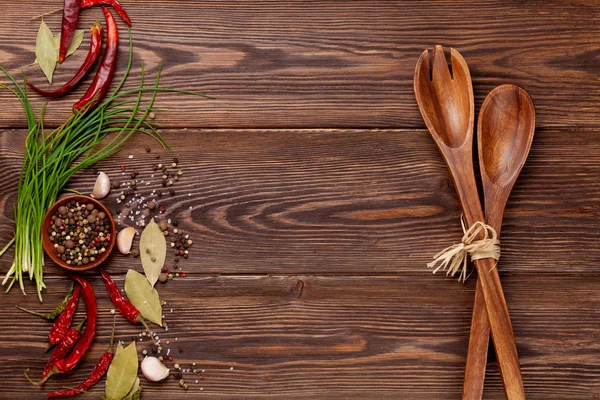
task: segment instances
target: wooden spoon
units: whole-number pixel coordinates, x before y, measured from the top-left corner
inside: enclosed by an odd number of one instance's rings
[[[436,46],[431,53],[431,63],[428,50],[423,52],[416,65],[414,80],[414,88],[417,100],[422,116],[450,171],[463,209],[464,218],[468,227],[479,221],[485,221],[478,195],[474,173],[472,156],[474,113],[474,104],[471,78],[467,64],[458,51],[450,49],[452,71],[451,75],[441,46]],[[507,397],[509,400],[525,398],[515,341],[509,314],[494,259],[479,259],[475,263],[482,289],[488,317]]]
[[[529,153],[535,129],[535,109],[532,101],[525,89],[512,85],[502,85],[491,91],[486,98],[480,110],[478,122],[478,143],[480,167],[484,193],[486,222],[500,234],[504,210],[509,196]],[[463,391],[463,399],[478,400],[482,398],[484,383],[490,329],[481,286],[478,281],[476,290]]]

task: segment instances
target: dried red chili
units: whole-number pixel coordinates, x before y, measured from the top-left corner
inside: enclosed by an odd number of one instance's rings
[[[80,0],[65,0],[63,9],[61,30],[61,34],[59,50],[58,63],[62,63],[65,57],[76,28],[79,16],[80,6]]]
[[[113,7],[126,24],[130,27],[132,26],[130,19],[126,12],[117,0],[81,0],[80,7],[83,9],[90,8],[94,6],[102,5],[109,6]]]
[[[69,93],[87,73],[98,57],[101,51],[101,47],[103,34],[103,29],[101,23],[95,22],[90,29],[91,40],[89,52],[84,62],[74,76],[60,88],[52,91],[41,90],[29,82],[26,83],[34,90],[44,96],[51,97],[58,97]]]
[[[70,397],[84,392],[89,389],[98,382],[107,371],[114,357],[113,347],[114,331],[114,323],[113,325],[113,329],[109,346],[106,352],[102,354],[102,355],[90,374],[80,385],[72,389],[68,389],[56,391],[47,394],[47,398],[64,397]]]
[[[107,91],[113,76],[116,67],[118,43],[118,29],[114,18],[108,9],[103,7],[103,11],[105,15],[107,26],[107,42],[100,66],[89,88],[80,100],[74,104],[73,109],[76,111],[86,108],[90,108],[94,106],[103,98]]]
[[[51,376],[55,374],[64,373],[71,371],[78,364],[89,348],[95,336],[97,320],[97,308],[96,299],[92,286],[84,279],[77,276],[70,277],[80,285],[83,299],[86,307],[87,323],[86,328],[71,353],[66,357],[55,362],[46,376],[41,383],[45,381]]]
[[[74,283],[72,282],[68,291],[65,297],[60,304],[57,305],[54,310],[53,310],[48,313],[41,313],[29,310],[25,308],[18,306],[16,307],[19,309],[30,314],[38,316],[48,320],[54,320],[59,317],[64,310],[70,298],[72,297],[74,289]]]
[[[64,337],[62,341],[55,347],[45,368],[42,375],[42,380],[49,373],[54,362],[64,358],[73,347],[80,337],[81,335],[80,331],[82,327],[86,320],[85,318],[79,325],[75,327],[71,327]]]
[[[126,299],[110,276],[101,267],[99,269],[102,276],[110,298],[115,306],[123,316],[125,316],[131,323],[141,323],[145,325],[145,322],[139,310],[130,302]]]
[[[50,343],[54,345],[58,344],[62,340],[69,329],[74,315],[77,308],[80,292],[80,288],[79,286],[75,288],[73,295],[69,300],[66,305],[65,309],[55,322],[52,327],[48,334],[48,338]]]

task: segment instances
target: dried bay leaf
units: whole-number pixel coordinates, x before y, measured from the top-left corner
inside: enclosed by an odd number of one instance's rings
[[[58,57],[58,53],[55,48],[52,33],[46,24],[43,19],[37,34],[35,53],[37,62],[50,83],[52,82],[53,73],[55,69]]]
[[[80,29],[75,31],[73,38],[70,44],[65,58],[73,54],[81,45],[83,41],[84,37],[85,30]],[[54,47],[56,51],[56,59],[55,66],[58,59],[58,54],[59,50],[61,33],[57,33],[59,34],[53,36],[52,42]],[[39,64],[38,61],[37,54],[33,64]]]
[[[125,286],[125,291],[129,300],[140,312],[143,317],[152,322],[162,326],[162,305],[157,291],[143,275],[134,270],[130,269],[126,275]]]
[[[142,264],[146,277],[152,286],[154,286],[162,269],[163,268],[166,256],[166,242],[164,234],[159,227],[159,225],[152,219],[146,226],[141,235],[139,245],[139,250]]]
[[[137,376],[136,379],[130,391],[125,397],[123,400],[138,400],[140,399],[142,387],[141,388],[139,376],[138,378]]]
[[[108,370],[106,384],[105,392],[107,400],[121,400],[129,393],[137,378],[138,370],[138,358],[136,346],[136,342],[134,341],[115,355]]]
[[[77,29],[79,30],[75,30],[72,40],[69,46],[67,51],[66,56],[67,57],[71,55],[79,48],[83,41],[85,30],[81,29]],[[60,43],[61,33],[58,33],[53,39],[54,45],[58,54]]]

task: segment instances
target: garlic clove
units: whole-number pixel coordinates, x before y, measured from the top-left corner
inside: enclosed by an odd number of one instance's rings
[[[110,179],[107,174],[103,172],[99,172],[92,192],[90,196],[97,199],[101,199],[107,196],[110,190]]]
[[[132,246],[133,240],[137,232],[134,227],[128,227],[121,230],[117,235],[116,243],[119,250],[122,254],[129,254]]]
[[[144,377],[153,382],[158,382],[163,380],[169,376],[169,368],[166,368],[157,358],[152,356],[147,356],[141,363],[141,369]]]

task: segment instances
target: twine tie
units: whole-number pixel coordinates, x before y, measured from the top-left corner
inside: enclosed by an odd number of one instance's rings
[[[459,281],[464,282],[469,278],[470,272],[467,276],[467,255],[470,255],[472,262],[479,259],[492,258],[498,260],[500,256],[500,244],[497,233],[491,226],[479,221],[476,222],[467,230],[461,217],[461,223],[464,234],[460,243],[455,244],[448,247],[436,254],[433,261],[427,264],[428,268],[434,268],[433,273],[437,273],[439,270],[446,271],[446,275],[454,276],[460,270]],[[484,234],[482,239],[477,239],[480,234]]]

